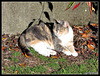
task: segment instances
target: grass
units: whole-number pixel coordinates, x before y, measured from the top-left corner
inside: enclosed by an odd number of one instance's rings
[[[85,63],[77,64],[76,64],[75,60],[73,63],[69,62],[66,58],[60,57],[59,59],[55,59],[47,57],[40,55],[36,52],[35,53],[34,49],[30,48],[31,51],[35,57],[40,59],[40,62],[44,62],[39,64],[39,65],[33,67],[27,66],[20,66],[16,64],[14,64],[8,67],[6,66],[4,66],[5,70],[3,68],[2,73],[3,74],[98,74],[98,60],[96,56],[92,56],[94,57],[90,59],[87,59],[83,62]],[[12,61],[16,63],[16,62],[20,62],[20,60],[16,57],[21,56],[21,53],[16,51],[12,51],[13,53],[12,52],[12,57],[9,58],[10,61],[12,62]]]
[[[92,73],[97,73],[98,71],[97,67],[98,69],[98,63],[97,65],[98,61],[97,60],[89,59],[87,60],[86,61],[86,62],[82,64],[79,65],[73,64],[70,66],[69,65],[64,68],[63,68],[60,70],[56,72],[53,73],[55,74],[79,74]]]
[[[19,59],[15,57],[22,55],[21,54],[20,52],[17,52],[13,50],[12,53],[13,51],[12,56],[13,57],[9,57],[10,60],[15,62],[19,62]]]

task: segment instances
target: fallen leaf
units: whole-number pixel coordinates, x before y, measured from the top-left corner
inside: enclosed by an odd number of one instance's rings
[[[18,73],[18,69],[17,71],[14,72],[17,73]]]
[[[82,35],[83,38],[88,38],[93,37],[93,34],[89,33],[88,34],[84,33]]]
[[[24,55],[24,53],[21,54]]]
[[[82,26],[74,26],[74,28],[81,29],[83,29]]]
[[[83,32],[87,34],[92,31],[88,29],[89,30],[86,30]]]
[[[13,48],[15,49],[10,49],[11,51],[15,50],[13,51],[19,51],[19,49]]]
[[[6,49],[6,47],[2,47],[2,50]]]
[[[88,48],[93,50],[96,46],[96,45],[92,40],[91,38],[89,41],[88,39]]]
[[[88,41],[86,41],[82,43],[82,46],[88,43],[86,42]]]
[[[81,48],[81,52],[84,57],[85,57],[85,53],[83,52],[86,50],[82,49]]]
[[[15,49],[13,50],[18,51],[20,50],[15,48]]]
[[[52,55],[49,57],[53,58],[58,59],[59,57],[55,55]]]
[[[95,27],[98,27],[98,24],[94,23],[90,24]]]
[[[82,36],[83,38],[87,38],[88,36],[85,32]]]
[[[2,40],[6,40],[8,38],[2,38]]]
[[[93,50],[94,48],[94,46],[90,44],[86,45],[88,46],[88,48]]]
[[[92,54],[95,55],[94,51]]]
[[[26,65],[26,63],[25,63],[18,64],[22,67],[25,67]]]
[[[98,56],[98,53],[96,53],[96,56]]]

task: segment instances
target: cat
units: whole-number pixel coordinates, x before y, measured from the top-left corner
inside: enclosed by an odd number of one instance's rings
[[[54,19],[54,25],[53,29],[54,35],[58,37],[59,40],[60,38],[60,43],[59,44],[65,49],[62,49],[62,52],[67,55],[79,56],[78,55],[78,54],[75,50],[73,44],[73,37],[74,37],[72,28],[67,21],[60,20],[60,21]],[[58,43],[57,42],[57,44],[58,44]]]
[[[29,49],[28,47],[31,47],[40,54],[45,56],[56,55],[57,55],[57,52],[62,52],[66,54],[67,55],[69,55],[78,56],[78,55],[74,48],[73,43],[73,31],[71,27],[69,26],[68,22],[64,21],[66,22],[62,21],[58,21],[54,20],[53,28],[50,27],[46,24],[48,23],[44,23],[42,22],[38,24],[35,24],[35,25],[28,28],[22,33],[18,40],[18,43],[23,53],[25,53],[29,56],[32,56],[32,54]]]
[[[50,29],[49,29],[45,23],[41,22],[40,24],[36,24],[26,29],[20,36],[18,40],[18,44],[20,47],[23,53],[25,53],[29,56],[32,56],[32,53],[31,53],[29,48],[27,47],[31,47],[40,54],[44,56],[56,55],[57,54],[56,51],[53,51],[54,47],[52,36]]]

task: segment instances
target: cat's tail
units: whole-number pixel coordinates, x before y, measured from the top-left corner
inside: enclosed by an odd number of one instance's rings
[[[27,45],[25,41],[25,34],[23,34],[19,37],[18,41],[18,45],[21,49],[24,55],[27,54],[28,56],[32,56],[32,52],[31,54],[30,50]]]

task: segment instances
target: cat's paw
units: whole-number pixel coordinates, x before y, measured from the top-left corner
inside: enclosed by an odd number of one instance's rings
[[[54,51],[50,51],[50,55],[55,55],[58,54]]]
[[[45,50],[47,51],[39,51],[39,55],[40,54],[44,56],[48,56],[49,57],[50,55],[54,55],[58,54],[54,51],[50,50]]]
[[[67,55],[71,55],[71,52],[69,51],[64,51],[63,53]]]
[[[78,53],[75,51],[71,54],[76,57],[77,55],[78,57]]]

